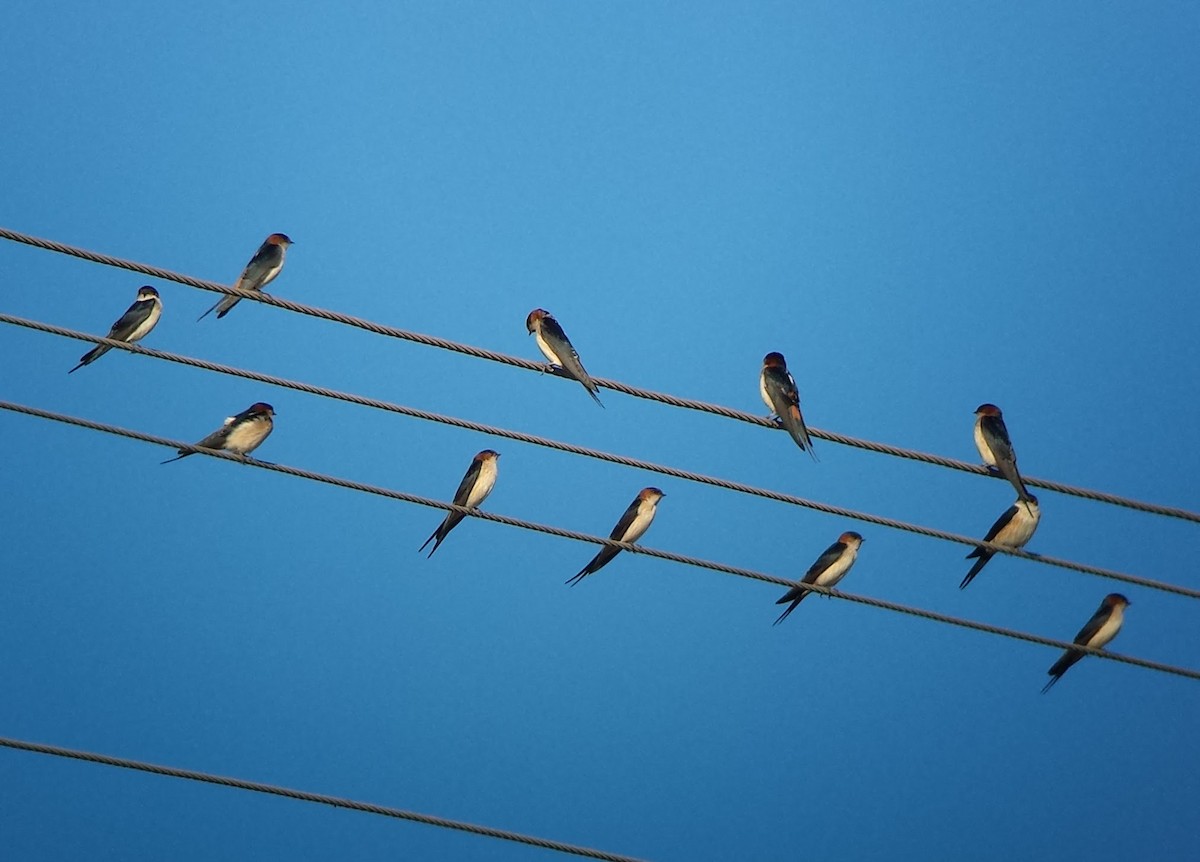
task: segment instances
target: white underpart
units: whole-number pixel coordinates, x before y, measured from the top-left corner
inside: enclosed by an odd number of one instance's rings
[[[638,513],[620,540],[631,543],[640,538],[646,531],[655,517],[657,500],[640,500]]]
[[[563,367],[563,362],[543,337],[540,321],[535,328],[535,339],[540,350],[550,363]]]
[[[760,374],[760,394],[763,401],[773,415],[777,413],[776,408],[769,395],[766,383],[766,376],[765,371]]]
[[[260,290],[277,277],[282,270],[286,253],[286,248],[277,266],[270,268],[260,280],[255,280],[249,266],[243,272],[235,283],[233,287],[246,290]],[[225,298],[237,300],[239,297],[228,296]]]
[[[473,488],[469,493],[464,505],[473,508],[479,506],[491,492],[495,484],[498,473],[496,458],[488,458],[481,462],[479,474]]]
[[[985,465],[994,467],[997,466],[996,459],[985,439],[982,432],[982,417],[978,417],[974,427],[974,442]]]
[[[1018,502],[1017,507],[1017,513],[992,541],[997,544],[1013,548],[1021,548],[1032,538],[1040,520],[1040,508],[1038,504],[1031,502]]]
[[[1124,605],[1113,605],[1108,619],[1090,640],[1087,645],[1096,648],[1101,648],[1108,644],[1117,634],[1122,626]]]
[[[128,343],[133,343],[138,341],[146,335],[155,327],[161,316],[162,310],[162,303],[156,298],[146,319],[137,327],[134,330],[127,339]]]
[[[264,416],[245,421],[233,430],[227,437],[223,446],[225,450],[241,454],[248,454],[258,447],[273,430],[273,425],[269,417]]]
[[[815,581],[816,585],[831,587],[837,584],[845,575],[856,560],[858,546],[849,545],[840,558],[817,577]]]

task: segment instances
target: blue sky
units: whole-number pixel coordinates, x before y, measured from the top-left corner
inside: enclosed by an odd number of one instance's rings
[[[1193,4],[542,4],[265,5],[21,4],[5,16],[0,224],[227,283],[272,230],[297,241],[272,291],[299,301],[536,359],[523,319],[538,305],[556,314],[594,375],[756,412],[762,355],[786,354],[811,426],[972,460],[972,410],[984,400],[1003,406],[1024,473],[1197,510],[1200,469],[1195,452],[1200,202],[1200,13]],[[811,600],[775,629],[777,588],[626,553],[573,590],[561,584],[594,554],[593,547],[468,519],[429,561],[416,553],[440,513],[198,457],[159,467],[167,450],[5,413],[4,565],[0,593],[0,733],[358,798],[656,859],[1182,857],[1194,851],[1200,684],[1089,658],[1041,697],[1053,651],[836,601]],[[846,528],[867,538],[844,589],[1068,640],[1114,588],[1134,601],[1115,650],[1200,668],[1193,602],[1011,558],[996,558],[964,592],[965,548],[554,452],[115,352],[67,377],[86,344],[0,326],[3,398],[191,441],[258,399],[279,412],[262,458],[448,500],[478,449],[503,453],[488,510],[603,535],[642,486],[667,492],[645,544],[796,578]],[[815,465],[782,434],[605,392],[603,412],[576,385],[243,302],[226,319],[195,322],[213,296],[156,281],[165,316],[144,344],[673,465],[980,537],[1013,497],[1008,484],[818,442]],[[252,794],[0,751],[0,845],[11,858],[534,859],[546,852]],[[1197,526],[1047,493],[1031,550],[1197,587]],[[142,276],[0,242],[3,311],[102,334],[133,299]]]

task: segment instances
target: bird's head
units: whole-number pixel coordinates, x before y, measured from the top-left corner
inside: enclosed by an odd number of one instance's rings
[[[665,496],[665,493],[656,487],[648,487],[641,490],[638,495],[639,500],[652,503],[656,503]]]
[[[536,308],[527,315],[526,327],[529,334],[533,334],[542,320],[550,317],[549,312],[540,308]]]
[[[864,540],[862,535],[854,531],[847,531],[839,536],[839,541],[849,547],[858,548]]]

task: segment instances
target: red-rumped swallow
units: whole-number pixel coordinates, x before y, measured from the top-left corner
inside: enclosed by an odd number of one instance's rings
[[[760,393],[764,402],[802,450],[806,451],[816,460],[811,441],[799,405],[799,394],[793,378],[787,369],[785,358],[779,352],[771,352],[765,356],[760,377]]]
[[[162,304],[156,289],[148,285],[140,288],[135,301],[127,310],[112,326],[107,336],[110,339],[131,343],[138,341],[153,330],[159,320],[162,310]],[[108,345],[98,344],[83,356],[77,365],[67,373],[72,373],[80,368],[93,362],[111,349]]]
[[[269,235],[253,256],[233,286],[245,290],[260,291],[280,274],[284,264],[286,251],[293,241],[283,233],[274,233]],[[239,296],[225,295],[198,319],[198,322],[216,309],[218,318],[222,318],[241,300]]]
[[[1113,593],[1106,596],[1095,613],[1074,639],[1075,644],[1099,649],[1107,645],[1118,633],[1122,627],[1124,610],[1131,603],[1126,597],[1118,593]],[[1043,688],[1042,693],[1047,692],[1067,670],[1087,654],[1073,650],[1067,650],[1047,672],[1052,677]]]
[[[609,539],[629,543],[636,542],[646,531],[654,519],[658,502],[665,495],[659,488],[647,487],[640,491],[611,532]],[[575,585],[585,577],[601,569],[617,555],[622,549],[605,545],[584,568],[565,583]]]
[[[272,433],[274,409],[270,404],[258,402],[234,416],[226,418],[224,425],[194,445],[199,447],[230,452],[238,455],[243,458],[258,447]],[[197,453],[179,448],[177,457],[160,462],[164,464],[173,462]]]
[[[1017,491],[1019,500],[1029,500],[1029,493],[1022,480],[1017,467],[1016,458],[1001,410],[993,404],[986,403],[979,406],[975,412],[974,440],[984,464],[998,472],[1012,484]]]
[[[499,452],[486,448],[475,455],[455,494],[453,501],[455,505],[471,508],[476,508],[484,501],[493,489],[497,477]],[[430,558],[446,537],[466,516],[460,512],[449,510],[441,524],[419,549],[421,553],[432,540],[434,544],[428,555]]]
[[[859,549],[864,539],[858,532],[848,531],[841,534],[837,542],[827,548],[814,564],[810,567],[800,583],[832,587],[840,581],[854,564]],[[776,626],[785,619],[811,591],[795,585],[776,604],[791,603],[774,622]]]
[[[598,388],[584,368],[575,349],[560,325],[548,311],[538,308],[528,314],[526,325],[528,332],[535,335],[538,347],[551,364],[560,368],[569,376],[581,383],[595,401],[603,407],[598,396]]]
[[[983,540],[1009,548],[1018,549],[1024,546],[1034,534],[1040,520],[1040,510],[1037,498],[1031,495],[1024,500],[1019,499],[1001,515],[988,531]],[[977,547],[965,557],[978,559],[960,584],[960,589],[965,588],[983,568],[996,552],[982,547]]]

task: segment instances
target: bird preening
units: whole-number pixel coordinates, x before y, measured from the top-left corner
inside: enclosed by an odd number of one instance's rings
[[[559,323],[548,311],[537,307],[527,315],[526,324],[528,333],[534,335],[539,348],[550,364],[562,370],[565,374],[579,382],[596,402],[603,407],[598,395],[598,387],[584,368],[578,354]]]

